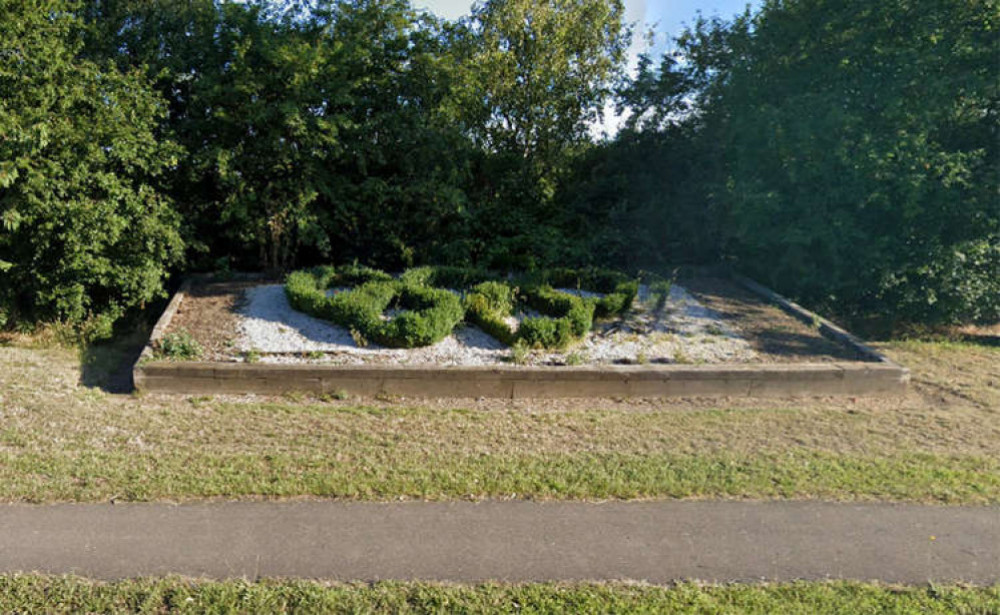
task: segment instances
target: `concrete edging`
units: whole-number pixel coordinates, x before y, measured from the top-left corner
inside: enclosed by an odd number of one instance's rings
[[[751,280],[734,276],[737,282],[807,322],[819,322],[822,333],[857,350],[871,362],[760,364],[521,367],[514,366],[462,367],[376,365],[325,365],[155,361],[153,347],[164,334],[190,288],[191,279],[186,279],[161,316],[133,372],[136,389],[147,392],[189,394],[276,394],[299,391],[321,394],[384,395],[410,397],[560,398],[671,397],[713,396],[748,397],[899,395],[905,393],[910,373],[842,329]]]

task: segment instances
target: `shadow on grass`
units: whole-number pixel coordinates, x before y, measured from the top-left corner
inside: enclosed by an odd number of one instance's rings
[[[835,353],[834,357],[840,360],[863,361],[867,359],[845,345],[821,336],[818,332],[806,334],[793,332],[777,328],[763,330],[759,333],[760,343],[765,352],[777,355],[793,355],[805,357]]]
[[[85,345],[81,350],[81,373],[80,384],[86,387],[97,388],[109,393],[125,394],[134,391],[132,371],[148,339],[152,325],[133,323],[129,329],[119,332],[110,340]]]

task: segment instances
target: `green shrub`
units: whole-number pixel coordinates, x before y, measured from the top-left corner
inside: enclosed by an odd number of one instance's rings
[[[518,304],[518,292],[507,282],[486,282],[476,286],[466,298],[466,307],[468,320],[505,344],[512,345],[521,342],[529,347],[563,348],[582,337],[591,329],[596,302],[555,290],[547,285],[530,287],[521,294],[520,301],[543,314],[544,316],[524,319],[515,332],[506,321],[514,312]]]
[[[82,53],[83,29],[77,4],[58,0],[39,3],[0,2],[0,101],[0,270],[0,312],[16,326],[58,321],[73,327],[81,339],[109,338],[113,323],[131,309],[139,308],[164,295],[164,283],[171,269],[182,262],[181,219],[162,190],[165,175],[178,166],[181,150],[165,136],[172,131],[162,129],[169,106],[136,71],[120,71],[114,62],[94,62]]]
[[[577,296],[555,290],[548,285],[526,289],[524,293],[525,301],[530,306],[545,315],[560,320],[565,319],[568,323],[568,332],[569,336],[582,337],[592,328],[595,305],[593,300],[586,300]],[[571,340],[567,340],[555,345],[560,347],[564,346]],[[556,329],[562,331],[562,326]]]
[[[518,330],[518,337],[530,347],[534,348],[538,347],[555,349],[564,348],[575,340],[572,324],[567,318],[542,317],[528,318],[522,321]]]
[[[203,348],[191,335],[188,331],[182,329],[174,332],[167,333],[155,344],[154,353],[157,358],[163,358],[171,360],[194,360],[202,356],[203,352]]]
[[[527,286],[522,293],[510,281],[501,281],[484,270],[456,267],[421,267],[408,269],[396,280],[377,270],[353,266],[349,268],[322,267],[290,274],[286,279],[286,292],[293,307],[355,331],[359,337],[385,346],[406,348],[430,345],[446,337],[463,318],[505,344],[514,345],[520,341],[529,347],[564,348],[583,337],[592,328],[594,316],[607,317],[627,311],[638,291],[638,281],[622,273],[604,270],[544,270],[521,277]],[[558,290],[538,280],[552,280],[562,285],[606,293],[599,299],[587,299]],[[540,312],[543,316],[524,319],[516,331],[507,323],[519,305],[526,305]],[[360,282],[354,289],[328,297],[326,291],[330,286],[345,285],[352,281]],[[450,291],[435,287],[467,288],[474,283],[463,302]],[[381,316],[393,305],[404,311],[390,321]]]
[[[524,276],[523,281],[527,287],[540,286],[584,290],[605,295],[596,301],[594,317],[608,318],[620,315],[630,308],[638,291],[638,280],[618,271],[596,268],[579,269],[563,268],[553,268],[536,271]]]
[[[465,312],[459,298],[448,290],[413,285],[397,284],[396,288],[399,305],[404,311],[391,320],[382,322],[380,327],[373,328],[371,337],[384,346],[408,348],[431,345],[447,337],[462,320]]]
[[[620,282],[615,286],[613,291],[608,293],[597,301],[595,308],[595,316],[599,318],[607,318],[619,315],[625,312],[631,307],[638,292],[639,285],[638,281],[632,280],[633,281]]]
[[[393,279],[391,275],[383,271],[362,265],[354,264],[335,268],[331,267],[320,267],[321,270],[329,269],[331,272],[331,276],[328,286],[355,286],[370,282],[387,282]]]

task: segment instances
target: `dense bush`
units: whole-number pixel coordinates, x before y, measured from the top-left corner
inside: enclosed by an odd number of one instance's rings
[[[0,0],[0,327],[53,319],[67,321],[90,335],[107,334],[115,318],[161,294],[168,272],[188,268],[288,269],[358,259],[393,270],[431,261],[450,265],[407,272],[404,286],[465,288],[497,278],[476,268],[533,272],[557,265],[663,270],[676,263],[724,263],[811,304],[850,317],[933,324],[1000,320],[1000,137],[996,6],[982,0],[922,0],[874,3],[861,0],[775,0],[730,21],[699,21],[658,64],[644,57],[634,78],[622,80],[629,35],[620,1],[488,0],[459,22],[441,21],[401,0],[346,0],[282,3],[271,0],[152,0],[100,2]],[[598,319],[618,314],[632,302],[634,282],[585,271],[555,272],[515,285],[581,288],[606,293],[593,309]],[[597,142],[592,136],[615,82],[626,122],[617,136]],[[303,278],[289,278],[290,298],[313,310],[330,303]],[[341,286],[389,280],[340,269]],[[532,324],[546,344],[562,338],[565,326]]]
[[[604,296],[596,300],[594,316],[601,318],[611,318],[619,315],[630,309],[638,291],[639,281],[622,272],[609,269],[597,268],[572,269],[567,268],[541,269],[525,278],[533,285],[548,285],[554,287],[576,289],[600,293]]]
[[[638,288],[638,281],[618,272],[607,270],[541,270],[522,276],[523,290],[508,281],[498,279],[476,282],[485,278],[498,277],[481,270],[453,267],[424,267],[407,269],[396,281],[383,271],[355,265],[338,268],[326,266],[288,274],[285,289],[291,305],[296,309],[331,321],[358,332],[366,339],[389,347],[410,347],[427,345],[442,340],[464,318],[507,345],[522,342],[530,347],[563,348],[584,336],[592,327],[595,313],[611,316],[621,314],[630,307]],[[606,295],[598,299],[585,298],[556,290],[540,280],[551,280],[568,286],[601,292],[610,289]],[[524,319],[516,330],[508,323],[518,306],[532,307],[544,316]],[[386,321],[382,314],[393,305],[405,311]],[[463,303],[450,291],[435,285],[461,290],[468,289]],[[328,296],[327,290],[347,285],[354,288]]]
[[[181,258],[180,220],[157,187],[163,173],[178,162],[179,150],[159,134],[157,128],[167,109],[141,75],[81,58],[80,24],[71,11],[75,5],[59,0],[26,3],[18,0],[0,0],[0,147],[0,321],[28,323],[40,320],[69,321],[88,337],[110,336],[111,324],[129,308],[141,306],[162,295],[167,272]]]
[[[680,42],[691,82],[697,84],[695,124],[703,141],[704,167],[710,171],[701,190],[722,226],[721,251],[747,273],[783,291],[849,317],[879,317],[889,324],[916,321],[930,324],[1000,319],[1000,199],[1000,132],[997,63],[1000,20],[994,3],[977,0],[916,0],[909,2],[871,2],[864,0],[793,0],[765,3],[759,13],[745,15],[729,23],[700,21]],[[677,82],[668,70],[662,84]]]
[[[496,279],[497,276],[484,269],[456,266],[424,266],[407,269],[400,277],[404,283],[453,289],[466,289],[489,280]]]

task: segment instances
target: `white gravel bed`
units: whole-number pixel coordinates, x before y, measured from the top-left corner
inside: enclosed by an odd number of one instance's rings
[[[511,364],[511,349],[475,327],[463,326],[434,346],[411,349],[384,348],[373,344],[360,347],[347,329],[297,311],[290,307],[282,285],[262,285],[247,290],[240,314],[236,347],[240,352],[257,351],[262,362],[354,364],[377,363],[456,366]],[[736,331],[681,287],[673,285],[665,310],[655,315],[647,306],[648,290],[643,286],[634,307],[624,318],[609,322],[599,322],[583,341],[564,352],[531,351],[526,358],[525,364],[686,363],[744,362],[754,360],[756,353]],[[573,289],[558,289],[588,297],[601,295]]]

